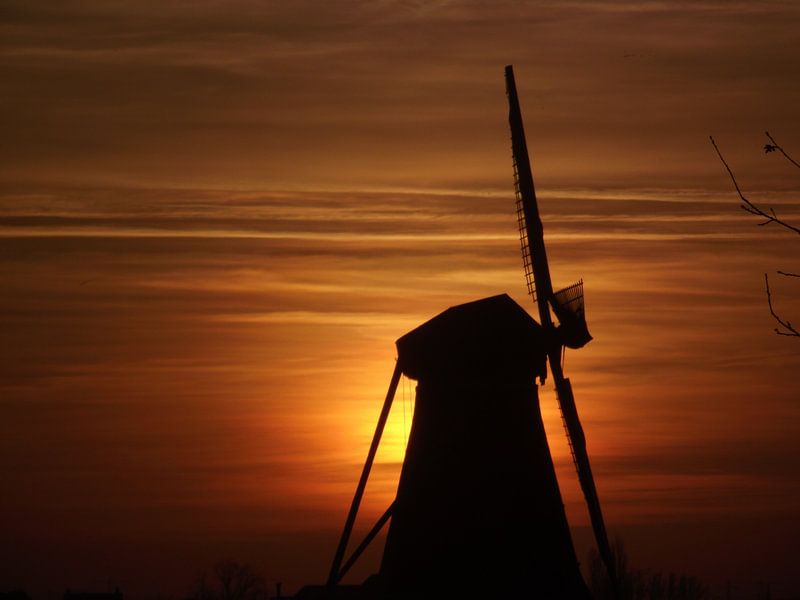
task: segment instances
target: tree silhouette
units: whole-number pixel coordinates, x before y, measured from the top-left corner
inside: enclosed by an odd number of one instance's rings
[[[196,600],[265,600],[267,596],[266,580],[249,566],[232,560],[221,560],[212,569],[201,572],[194,583],[190,596]]]
[[[621,541],[617,540],[612,549],[614,557],[618,582],[616,593],[608,577],[607,571],[597,551],[593,549],[589,556],[590,587],[594,600],[705,600],[710,598],[708,588],[694,577],[672,573],[665,575],[661,572],[651,573],[630,567],[626,551]]]
[[[757,225],[764,226],[773,224],[793,233],[800,235],[800,228],[780,218],[772,207],[763,208],[745,197],[740,188],[732,170],[724,158],[713,137],[709,136],[710,141],[727,171],[733,183],[735,189],[741,201],[740,208],[748,213],[764,219]],[[770,314],[779,326],[773,329],[777,335],[800,338],[800,332],[789,320],[782,317],[774,309],[768,274],[764,273],[765,288]],[[789,155],[775,140],[767,130],[765,134],[770,142],[764,145],[765,154],[778,152],[793,166],[800,169],[800,164]],[[800,274],[779,270],[776,272],[783,277],[800,278]]]

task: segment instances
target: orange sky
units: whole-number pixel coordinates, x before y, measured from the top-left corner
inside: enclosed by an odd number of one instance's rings
[[[774,335],[762,288],[764,270],[798,270],[798,241],[787,232],[758,227],[741,210],[706,135],[713,132],[749,194],[799,222],[798,173],[776,155],[763,156],[764,128],[799,155],[800,8],[792,3],[543,3],[411,2],[260,3],[243,1],[165,6],[148,2],[4,2],[0,38],[0,102],[3,125],[0,158],[0,462],[6,491],[0,498],[6,549],[0,562],[0,590],[20,586],[40,594],[71,588],[104,588],[110,580],[132,594],[183,594],[196,570],[225,555],[252,562],[290,587],[324,578],[393,366],[395,338],[451,305],[506,291],[528,309],[516,235],[503,65],[514,62],[556,286],[584,277],[592,344],[566,357],[610,531],[627,542],[632,562],[642,568],[689,571],[715,584],[731,577],[745,593],[759,580],[775,581],[775,592],[800,588],[795,569],[800,507],[800,345]],[[364,510],[364,528],[391,498],[411,417],[413,382],[403,382]],[[546,424],[580,558],[589,550],[588,523],[549,385],[540,393]],[[790,281],[774,281],[780,312],[800,318],[800,292]],[[375,568],[374,551],[358,575]]]

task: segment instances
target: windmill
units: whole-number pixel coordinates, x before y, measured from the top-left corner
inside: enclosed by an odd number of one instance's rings
[[[582,282],[553,293],[512,69],[505,68],[522,252],[528,288],[538,306],[541,325],[505,293],[450,308],[396,340],[398,357],[376,428],[333,560],[326,586],[304,587],[295,598],[398,598],[491,597],[587,600],[591,597],[580,573],[541,416],[536,378],[544,382],[549,361],[580,482],[585,494],[601,554],[615,582],[610,550],[569,380],[564,377],[560,359],[564,347],[579,348],[591,339],[584,319]],[[415,409],[396,497],[346,561],[345,554],[401,375],[417,381]],[[389,529],[379,572],[359,586],[340,586],[341,580],[388,522]],[[559,322],[557,327],[550,313],[551,306]]]
[[[543,226],[540,218],[514,75],[512,65],[505,66],[506,89],[509,105],[509,123],[511,131],[516,204],[523,264],[528,291],[538,308],[539,319],[549,341],[547,356],[554,382],[562,418],[573,460],[588,508],[594,534],[600,555],[607,569],[612,585],[616,587],[617,578],[614,559],[610,546],[586,447],[585,437],[578,414],[570,381],[564,376],[562,359],[564,348],[581,348],[592,339],[585,321],[582,280],[557,292],[553,291],[543,234]],[[560,324],[555,326],[550,311],[551,307]]]

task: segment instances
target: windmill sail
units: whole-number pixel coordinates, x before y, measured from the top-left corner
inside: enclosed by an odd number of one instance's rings
[[[556,388],[559,406],[581,487],[586,500],[598,549],[612,582],[616,586],[616,571],[586,447],[585,438],[578,415],[570,382],[563,374],[560,358],[563,346],[578,348],[592,340],[585,323],[582,281],[554,293],[551,280],[530,163],[512,66],[505,67],[506,88],[509,104],[509,123],[511,132],[517,211],[524,268],[528,290],[538,307],[540,322],[552,341],[548,350],[548,360]],[[551,305],[559,321],[558,328],[553,322],[550,311]]]

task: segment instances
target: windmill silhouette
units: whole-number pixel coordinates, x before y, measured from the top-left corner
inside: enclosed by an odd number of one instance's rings
[[[569,379],[564,376],[561,358],[564,347],[580,348],[591,340],[584,316],[582,281],[557,292],[553,292],[512,67],[505,71],[512,142],[517,211],[524,268],[528,290],[538,306],[540,324],[506,294],[452,307],[397,340],[398,359],[325,586],[306,586],[295,598],[403,598],[492,597],[587,600],[591,597],[580,573],[541,416],[536,378],[543,384],[550,365],[567,434],[599,548],[613,583],[617,579]],[[345,556],[359,508],[398,384],[402,374],[417,381],[415,409],[396,497],[346,561]],[[343,586],[339,583],[384,526],[390,522],[379,572],[359,586]]]

